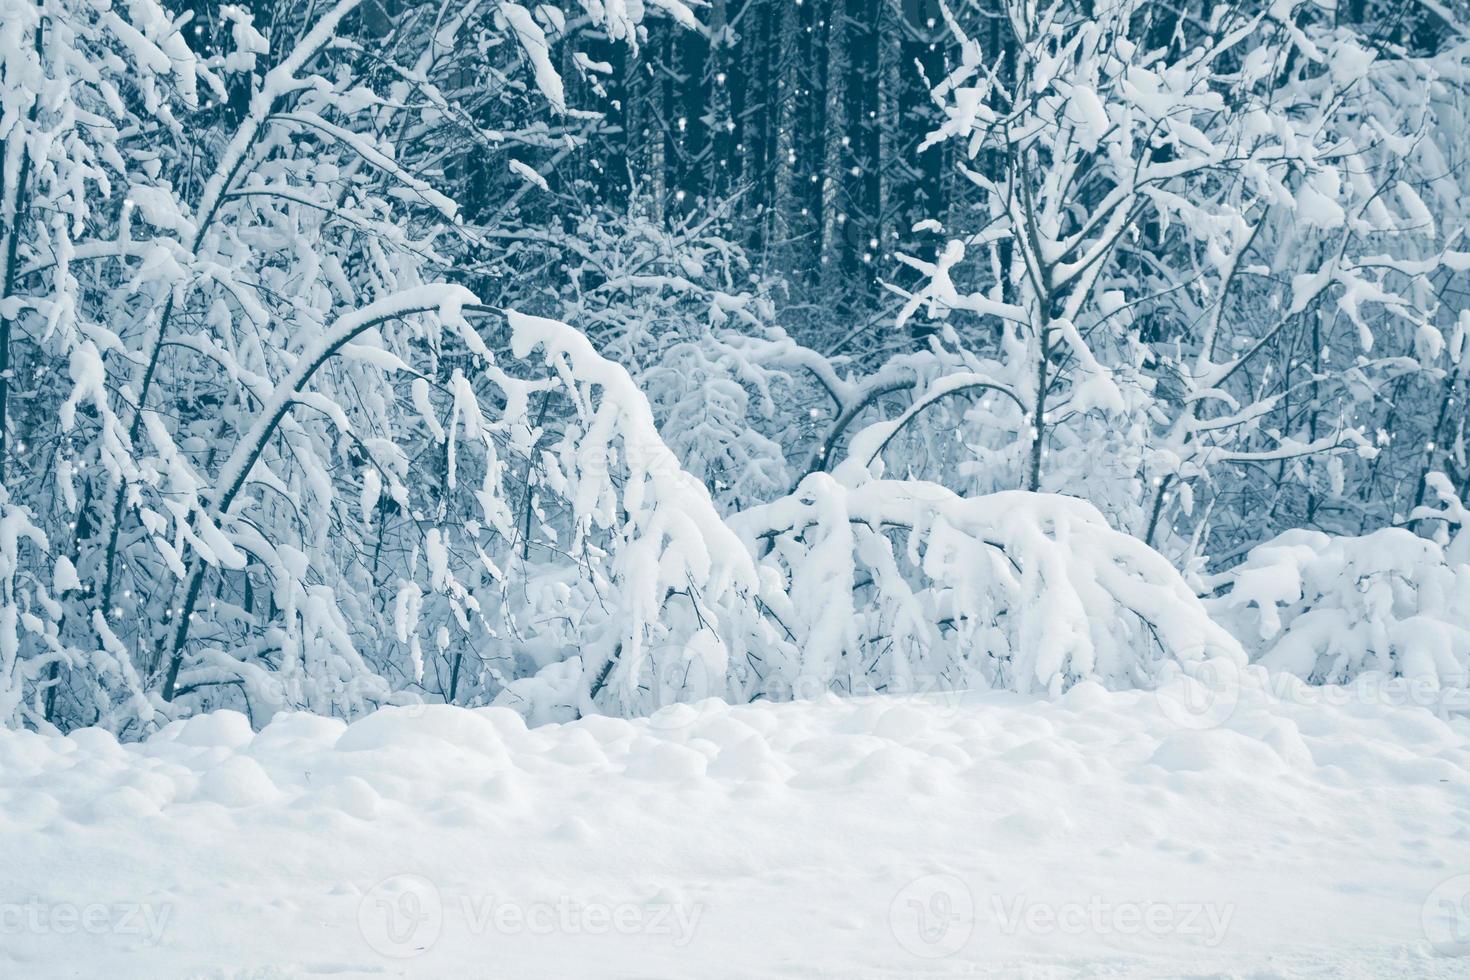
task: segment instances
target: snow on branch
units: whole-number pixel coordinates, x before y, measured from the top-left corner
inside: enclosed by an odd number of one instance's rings
[[[933,482],[872,480],[848,487],[823,474],[813,474],[792,496],[739,514],[734,521],[752,547],[764,544],[789,593],[770,599],[804,651],[800,671],[828,680],[877,673],[905,683],[920,675],[956,688],[999,687],[1020,691],[1061,689],[1088,678],[1110,687],[1139,686],[1158,676],[1161,663],[1195,664],[1216,656],[1243,661],[1238,643],[1208,617],[1202,605],[1168,561],[1132,536],[1113,530],[1094,506],[1074,498],[1014,491],[964,499]]]
[[[624,695],[631,698],[642,663],[645,628],[657,622],[668,592],[689,590],[701,620],[718,629],[718,607],[740,593],[755,592],[758,580],[753,557],[717,512],[706,487],[687,473],[659,435],[647,399],[622,367],[598,354],[584,335],[559,321],[508,311],[514,356],[525,359],[539,349],[547,367],[561,374],[569,388],[587,391],[579,412],[584,427],[561,447],[560,460],[569,485],[578,537],[584,537],[595,527],[612,528],[619,542],[611,558],[613,580],[625,601],[621,651],[611,679],[624,685]]]

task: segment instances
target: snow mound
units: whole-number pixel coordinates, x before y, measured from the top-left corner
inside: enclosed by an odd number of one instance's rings
[[[1456,958],[1470,880],[1470,721],[1372,701],[1367,689],[1273,688],[1258,668],[1244,669],[1227,699],[1192,718],[1168,690],[1111,692],[1087,682],[1056,698],[995,692],[951,699],[912,696],[730,705],[711,699],[635,721],[601,717],[528,729],[510,709],[386,709],[353,724],[283,712],[253,736],[232,713],[198,716],[134,745],[88,730],[64,738],[0,731],[0,831],[6,840],[0,975],[149,977],[586,976],[1167,976],[1205,974],[1463,976],[1466,960]]]

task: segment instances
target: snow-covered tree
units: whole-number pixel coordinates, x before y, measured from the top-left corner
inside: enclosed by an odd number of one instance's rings
[[[1208,607],[1264,662],[1321,682],[1376,668],[1463,683],[1455,609],[1470,483],[1466,212],[1470,45],[1453,10],[1279,0],[1222,6],[1117,0],[885,5],[862,0],[523,4],[506,0],[224,4],[171,11],[153,1],[0,0],[0,720],[41,729],[97,724],[131,736],[212,706],[354,714],[405,700],[512,704],[533,720],[647,711],[672,700],[941,685],[1057,690],[1087,678],[1122,687],[1237,650]],[[1310,637],[1328,611],[1367,645],[1330,662]],[[1399,643],[1433,632],[1440,654]]]
[[[1196,481],[1209,482],[1217,467],[1374,449],[1350,418],[1321,419],[1312,433],[1269,428],[1265,421],[1303,380],[1272,382],[1244,369],[1279,336],[1331,297],[1351,319],[1372,303],[1433,329],[1392,286],[1393,261],[1362,258],[1385,235],[1417,233],[1414,191],[1398,181],[1398,209],[1385,206],[1376,178],[1392,169],[1359,153],[1369,126],[1397,138],[1400,118],[1351,119],[1357,85],[1374,57],[1347,36],[1330,36],[1327,48],[1304,33],[1305,4],[1215,9],[1186,44],[1149,47],[1157,32],[1148,5],[1124,1],[1093,4],[1087,17],[1068,3],[1003,7],[1015,43],[1004,63],[988,65],[958,19],[950,20],[963,51],[960,63],[934,91],[948,119],[929,139],[963,144],[962,172],[979,191],[975,226],[944,245],[934,263],[909,259],[929,280],[907,303],[905,318],[925,311],[943,323],[946,343],[995,352],[987,373],[1015,397],[992,400],[999,412],[975,412],[971,424],[991,453],[1009,441],[1024,453],[1018,485],[1079,493],[1103,505],[1114,519],[1152,542],[1172,492],[1190,506]],[[1281,236],[1283,226],[1308,229],[1322,248],[1310,273],[1257,264],[1252,251],[1262,235]],[[1237,296],[1244,280],[1263,276],[1288,279],[1287,296],[1270,295],[1273,325],[1245,321]],[[967,313],[985,326],[956,322]]]
[[[378,27],[349,0],[311,16],[288,6],[276,11],[268,39],[244,8],[227,6],[195,31],[146,2],[115,10],[65,2],[9,4],[4,18],[5,290],[3,304],[6,509],[15,542],[6,577],[5,717],[37,725],[95,723],[134,732],[194,706],[236,697],[265,712],[284,705],[351,714],[422,677],[414,637],[404,636],[409,658],[394,663],[392,595],[448,552],[475,554],[475,538],[514,526],[462,525],[411,472],[423,454],[444,453],[450,490],[460,470],[474,472],[486,514],[510,510],[514,498],[494,440],[529,422],[513,413],[495,430],[484,424],[476,396],[494,381],[494,355],[459,315],[471,293],[442,283],[484,227],[465,228],[457,204],[435,186],[445,126],[503,145],[545,142],[545,115],[569,115],[548,39],[565,21],[552,7],[533,13],[515,3],[403,9],[402,31],[370,55],[365,44]],[[475,116],[489,110],[443,94],[473,71],[504,80],[502,127],[490,133]],[[638,14],[588,5],[589,21],[622,43],[636,43]],[[431,420],[441,396],[452,405],[444,427]],[[689,9],[671,0],[657,6],[686,22]],[[466,624],[467,595],[448,603]],[[446,566],[432,572],[453,596]]]

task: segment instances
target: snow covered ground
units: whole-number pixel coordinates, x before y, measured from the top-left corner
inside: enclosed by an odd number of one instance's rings
[[[350,726],[305,714],[281,715],[256,735],[241,715],[219,712],[172,726],[142,745],[121,745],[93,729],[60,738],[0,731],[0,977],[761,977],[1470,976],[1470,882],[1470,722],[1386,703],[1381,689],[1269,695],[1251,678],[1241,696],[1203,712],[1179,690],[1113,693],[1085,684],[1056,701],[997,694],[672,707],[645,721],[598,718],[528,730],[509,709],[386,709]]]

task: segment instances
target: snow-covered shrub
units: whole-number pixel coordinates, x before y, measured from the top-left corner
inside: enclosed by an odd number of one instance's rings
[[[776,324],[774,290],[779,286],[758,276],[743,248],[720,233],[729,203],[709,214],[667,225],[646,214],[581,213],[567,234],[528,227],[514,236],[523,261],[543,253],[551,257],[559,273],[538,294],[519,303],[521,309],[544,311],[582,330],[602,354],[623,366],[647,396],[665,441],[689,471],[707,485],[725,511],[777,496],[795,482],[788,454],[798,447],[809,453],[806,407],[825,407],[828,397],[821,385],[813,385],[810,370],[830,371],[823,357],[800,347]]]
[[[812,474],[790,497],[738,514],[734,521],[752,547],[767,552],[765,603],[793,640],[767,670],[842,690],[914,689],[918,686],[1058,691],[1084,679],[1116,688],[1147,685],[1166,661],[1190,665],[1217,656],[1243,662],[1237,643],[1216,624],[1169,562],[1135,538],[1111,528],[1094,506],[1075,498],[1013,490],[965,499],[934,483],[860,478],[847,485],[840,475]]]
[[[720,631],[720,610],[755,592],[757,580],[753,559],[717,512],[705,485],[685,471],[658,433],[647,399],[620,366],[600,356],[582,334],[560,322],[510,313],[513,352],[522,359],[535,351],[563,379],[578,402],[579,427],[570,428],[544,458],[551,488],[559,488],[569,506],[569,535],[560,545],[567,555],[582,561],[604,617],[606,632],[573,632],[588,681],[587,690],[608,688],[621,714],[647,708],[638,694],[649,639],[663,640],[683,621],[690,631]],[[686,608],[686,616],[668,610],[676,594]]]
[[[1290,530],[1251,550],[1243,562],[1220,575],[1211,583],[1223,592],[1207,604],[1241,641],[1253,660],[1273,671],[1285,671],[1316,684],[1345,684],[1370,671],[1436,687],[1470,687],[1470,562],[1464,561],[1465,531],[1451,548],[1402,528],[1387,528],[1362,536],[1333,536],[1307,529]]]
[[[199,708],[231,704],[266,714],[283,706],[350,715],[425,685],[423,635],[448,674],[476,638],[478,573],[488,583],[525,536],[525,433],[535,427],[516,384],[496,385],[497,358],[458,315],[470,293],[443,280],[461,275],[456,257],[492,230],[468,223],[440,186],[447,156],[544,141],[547,117],[570,113],[551,55],[566,20],[549,6],[400,4],[392,43],[365,50],[374,28],[352,0],[317,9],[281,4],[264,32],[244,7],[224,6],[189,25],[149,0],[125,4],[0,2],[0,137],[4,140],[0,302],[0,464],[16,539],[0,601],[6,633],[0,679],[3,722],[41,727],[97,724],[132,735]],[[586,2],[584,23],[604,37],[634,44],[645,11]],[[679,0],[660,0],[656,9],[692,24]]]
[[[282,707],[349,716],[407,699],[514,703],[534,720],[646,710],[677,699],[937,684],[1055,690],[1089,677],[1112,686],[1150,682],[1164,663],[1235,651],[1148,543],[1196,567],[1209,552],[1234,557],[1277,525],[1442,528],[1377,572],[1373,547],[1313,540],[1284,549],[1301,580],[1407,581],[1344,616],[1426,616],[1459,627],[1447,577],[1465,563],[1464,510],[1470,315],[1454,315],[1470,254],[1454,248],[1464,216],[1470,44],[1420,58],[1372,44],[1304,0],[1181,13],[1134,0],[956,3],[941,12],[925,77],[938,123],[925,151],[944,156],[943,214],[864,247],[862,292],[897,248],[914,253],[892,298],[855,317],[768,277],[769,229],[790,228],[752,169],[707,196],[684,193],[696,170],[741,160],[801,170],[824,258],[845,220],[842,198],[867,163],[823,181],[832,154],[739,134],[728,103],[692,128],[731,124],[681,163],[685,111],[659,116],[677,87],[636,56],[652,45],[645,14],[700,31],[685,3],[367,3],[210,5],[176,16],[153,1],[0,0],[0,722],[44,729],[96,724],[133,736],[200,709],[242,707],[258,722]],[[1386,626],[1370,652],[1448,680],[1460,634],[1442,631],[1445,656],[1403,652]],[[1243,565],[1229,617],[1316,599],[1246,599],[1276,561],[1266,550]],[[579,164],[569,154],[626,137],[653,155]],[[908,218],[920,204],[875,172],[872,195]],[[1420,477],[1443,467],[1432,485],[1444,508],[1425,508]],[[608,169],[628,170],[622,193],[598,185]],[[1275,615],[1310,623],[1328,602]],[[1324,679],[1361,668],[1296,664]],[[736,54],[725,23],[712,58]]]
[[[1150,685],[1173,663],[1189,669],[1215,657],[1245,663],[1238,643],[1210,619],[1192,590],[1164,557],[1131,536],[1113,529],[1095,507],[1074,497],[1017,491],[962,497],[935,483],[875,478],[868,467],[906,419],[869,426],[851,439],[851,456],[831,473],[811,472],[791,494],[733,513],[727,522],[741,537],[727,572],[681,587],[677,574],[661,579],[656,592],[636,584],[653,563],[621,563],[618,521],[587,526],[610,559],[587,562],[588,576],[558,577],[553,562],[544,566],[537,594],[546,604],[517,617],[522,637],[537,644],[535,676],[510,681],[495,699],[535,720],[563,720],[588,710],[642,712],[673,701],[712,696],[735,700],[845,692],[981,689],[1058,692],[1086,679],[1114,688]],[[552,452],[558,473],[576,474],[580,455],[603,459],[600,441],[570,430]],[[606,382],[602,405],[643,398],[610,362],[596,360],[584,351]],[[681,499],[704,515],[703,488],[682,472],[661,499]],[[733,547],[705,514],[697,540],[721,548]],[[630,586],[642,592],[644,606],[626,604]],[[513,603],[528,590],[518,583],[506,596]],[[688,554],[688,546],[670,541],[672,555]],[[565,325],[554,325],[554,336],[569,338]],[[625,425],[645,415],[635,408]]]

